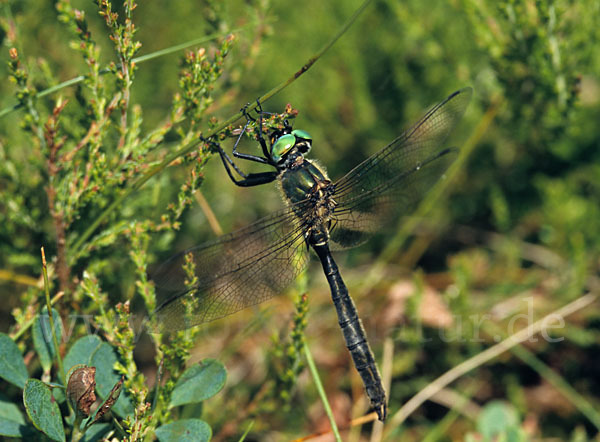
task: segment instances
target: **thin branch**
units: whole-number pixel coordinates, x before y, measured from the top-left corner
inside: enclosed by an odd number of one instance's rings
[[[526,328],[512,335],[506,339],[457,365],[429,384],[415,395],[398,410],[389,422],[387,428],[392,429],[398,427],[416,410],[426,401],[457,379],[474,369],[488,362],[517,345],[525,341],[534,335],[546,329],[549,321],[559,318],[563,318],[587,307],[598,299],[597,295],[588,293],[537,321]]]
[[[141,56],[132,59],[132,63],[139,64],[162,56],[167,55],[183,50],[192,46],[200,45],[232,33],[238,33],[257,24],[256,22],[251,22],[246,25],[236,28],[230,31],[225,32],[214,33],[207,36],[195,39]],[[62,82],[37,93],[34,98],[38,99],[56,92],[63,89],[80,83],[84,81],[86,77],[85,75],[81,75]],[[18,103],[0,110],[0,118],[1,118],[23,107],[23,103]],[[104,68],[99,71],[100,76],[112,72],[109,68]]]
[[[44,126],[44,137],[49,151],[47,165],[49,177],[48,185],[46,191],[48,198],[49,211],[53,219],[57,243],[57,255],[56,270],[59,280],[61,291],[66,291],[69,285],[70,273],[66,257],[66,224],[64,218],[64,211],[58,208],[56,198],[57,192],[54,186],[60,167],[57,162],[58,152],[64,144],[64,139],[57,139],[58,133],[58,122],[60,114],[67,103],[67,100],[58,102],[48,120]]]

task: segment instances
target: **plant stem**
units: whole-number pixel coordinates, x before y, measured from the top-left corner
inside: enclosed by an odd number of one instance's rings
[[[46,304],[54,347],[57,361],[59,369],[59,377],[66,387],[66,382],[64,369],[61,356],[60,357],[58,340],[56,335],[54,321],[50,296],[49,289],[49,284],[47,270],[47,266],[45,256],[44,248],[42,246],[41,250],[42,262],[42,266],[44,282]]]
[[[333,434],[334,434],[336,441],[341,442],[341,438],[335,420],[322,384],[316,367],[306,340],[304,342],[304,353],[312,376],[316,387],[330,422]]]
[[[448,371],[425,387],[409,400],[392,418],[390,422],[389,428],[395,428],[399,426],[422,404],[442,389],[454,381],[470,371],[484,364],[545,329],[548,323],[551,319],[562,318],[587,307],[597,300],[599,296],[589,293],[585,295],[549,314],[532,324],[528,327],[510,336],[506,339],[495,345],[462,362]]]
[[[144,55],[131,59],[132,63],[139,64],[149,60],[180,51],[189,47],[199,45],[224,36],[224,32],[219,32],[195,39]],[[75,85],[84,81],[86,77],[85,75],[80,75],[43,90],[36,94],[34,98],[38,99],[56,92],[67,87]],[[0,118],[23,107],[23,103],[19,103],[3,109],[0,112]],[[240,32],[257,24],[256,22],[252,22],[240,27],[238,27],[226,33],[229,34]],[[99,69],[99,75],[104,75],[112,71],[108,68]],[[118,68],[121,69],[119,64]]]

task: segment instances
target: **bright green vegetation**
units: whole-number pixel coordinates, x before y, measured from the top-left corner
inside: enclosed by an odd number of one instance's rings
[[[326,413],[305,367],[304,342],[308,344],[344,440],[370,430],[371,423],[347,431],[349,420],[365,413],[362,385],[347,358],[323,276],[312,267],[293,288],[296,308],[286,296],[200,328],[168,336],[140,335],[142,318],[156,307],[148,271],[173,253],[215,237],[218,225],[227,233],[283,206],[275,185],[241,190],[230,183],[219,161],[199,137],[213,132],[250,102],[293,75],[336,34],[361,3],[238,1],[174,2],[111,5],[105,1],[37,2],[25,0],[0,4],[2,50],[0,96],[0,316],[0,435],[30,435],[40,430],[55,440],[79,438],[80,403],[65,400],[66,375],[74,365],[96,366],[96,394],[112,408],[100,422],[90,426],[84,436],[112,431],[118,437],[169,439],[190,430],[199,437],[291,439],[318,431]],[[309,158],[317,158],[334,180],[388,143],[432,105],[463,86],[474,87],[473,101],[449,142],[462,152],[440,187],[430,194],[417,219],[336,259],[358,307],[387,387],[390,413],[382,434],[388,440],[490,440],[499,434],[507,440],[553,437],[563,440],[586,440],[600,431],[598,363],[600,336],[598,303],[600,252],[600,37],[598,1],[381,1],[371,3],[335,45],[309,70],[262,105],[268,111],[283,112],[288,102],[300,112],[293,123],[311,134],[314,143]],[[176,45],[208,37],[185,51],[158,52]],[[249,136],[240,150],[255,154],[258,144]],[[40,315],[52,302],[54,327]],[[48,266],[45,286],[40,249],[43,245]],[[220,142],[227,151],[234,141],[222,135]],[[526,326],[536,326],[534,337],[523,336]],[[80,75],[84,80],[48,90]],[[511,346],[503,340],[511,336],[523,343]],[[243,119],[223,132],[229,135]],[[159,374],[162,388],[153,389]]]

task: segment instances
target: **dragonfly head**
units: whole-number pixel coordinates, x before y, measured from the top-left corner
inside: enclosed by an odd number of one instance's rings
[[[284,160],[286,155],[295,147],[302,154],[306,154],[310,150],[312,143],[312,138],[306,131],[300,130],[293,130],[290,132],[277,134],[276,137],[272,137],[271,152],[270,151],[271,157],[277,164],[281,164]]]

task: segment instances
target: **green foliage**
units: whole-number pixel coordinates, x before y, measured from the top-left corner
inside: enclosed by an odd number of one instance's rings
[[[124,431],[136,439],[169,418],[169,413],[157,414],[153,424],[149,414],[148,389],[132,355],[140,330],[135,331],[129,301],[112,306],[114,299],[106,293],[120,286],[131,294],[135,283],[148,311],[154,310],[153,288],[147,279],[148,249],[152,235],[178,228],[180,218],[201,180],[200,170],[208,155],[200,150],[193,151],[185,160],[194,162],[195,168],[180,191],[177,205],[162,208],[162,216],[145,219],[137,215],[154,213],[156,194],[148,188],[119,209],[93,239],[87,240],[84,232],[126,187],[142,177],[150,178],[148,171],[161,162],[165,154],[157,149],[169,138],[170,148],[175,151],[198,138],[214,85],[223,72],[223,65],[233,38],[223,38],[217,48],[189,52],[185,55],[180,74],[180,92],[173,94],[171,109],[166,112],[162,123],[142,134],[142,108],[132,100],[132,90],[138,67],[134,58],[141,47],[133,20],[135,3],[128,1],[116,8],[108,1],[97,1],[96,8],[105,30],[99,33],[95,22],[68,1],[58,1],[56,21],[64,24],[74,40],[69,45],[82,56],[85,68],[82,83],[72,93],[52,99],[41,99],[38,93],[56,82],[45,77],[38,67],[20,56],[23,45],[14,32],[4,35],[11,47],[7,73],[15,85],[15,96],[23,116],[20,126],[29,149],[6,151],[2,144],[3,163],[1,167],[2,197],[2,221],[7,226],[2,232],[2,265],[35,275],[40,255],[29,247],[41,239],[53,260],[50,267],[51,291],[65,293],[79,309],[69,316],[66,303],[53,310],[55,322],[54,335],[62,342],[64,326],[74,337],[89,331],[90,317],[103,337],[83,336],[67,349],[67,369],[79,363],[95,367],[95,382],[99,396],[111,402],[105,406],[123,419]],[[30,290],[28,310],[16,311],[14,332],[33,343],[45,379],[49,380],[58,353],[44,315],[33,318],[43,298],[37,298]],[[6,358],[1,376],[23,388],[27,375],[20,353],[9,338],[5,336]],[[175,381],[189,356],[190,339],[174,343],[172,354],[165,366]],[[52,401],[52,407],[43,408],[53,415],[55,427],[32,419],[37,428],[56,439],[58,428],[63,429],[58,403]],[[101,251],[129,244],[131,262],[126,254],[111,262]],[[104,34],[111,40],[114,59],[104,68],[101,63],[106,48],[97,41]],[[119,384],[122,375],[125,380],[125,392],[117,396],[112,390]],[[28,383],[41,386],[43,393],[49,388],[31,378]],[[83,436],[79,428],[72,428],[74,439]],[[9,18],[2,24],[9,31],[14,24]],[[159,396],[168,400],[170,391]],[[173,194],[166,195],[162,201],[170,200]],[[64,395],[60,405],[66,410]],[[158,410],[167,410],[158,402]]]
[[[62,328],[59,322],[54,323],[54,331],[53,331],[49,321],[48,311],[44,310],[36,319],[32,328],[32,338],[34,347],[40,359],[40,363],[44,371],[44,375],[48,377],[53,364],[53,361],[56,357],[56,350],[52,341],[52,334],[55,333],[58,339],[61,339]],[[57,311],[53,309],[52,311],[55,319],[60,317]]]
[[[210,427],[206,423],[199,419],[181,419],[181,420],[162,426],[156,430],[156,435],[159,441],[210,441],[212,433]]]
[[[306,297],[298,303],[292,327],[288,327],[289,302],[280,311],[244,316],[227,322],[193,330],[141,339],[145,314],[155,309],[154,287],[148,275],[156,263],[211,236],[197,201],[200,187],[226,233],[282,206],[275,189],[235,189],[216,160],[209,162],[214,147],[199,140],[222,121],[294,73],[327,42],[359,5],[355,2],[309,2],[301,6],[267,1],[160,2],[154,6],[124,2],[62,0],[43,4],[26,0],[0,5],[0,35],[5,47],[0,90],[0,284],[3,318],[12,313],[9,334],[0,334],[0,435],[26,438],[41,432],[56,440],[111,436],[132,440],[182,436],[233,438],[243,433],[249,418],[256,420],[250,438],[294,437],[320,426],[313,387],[305,381],[300,348],[309,333],[330,401],[344,418],[360,414],[362,388],[355,385],[326,291],[311,284],[311,312],[307,316]],[[265,104],[265,110],[279,112],[267,124],[272,128],[288,117],[314,137],[313,154],[336,179],[398,135],[430,105],[461,86],[474,86],[474,101],[450,142],[460,146],[468,139],[477,146],[444,197],[403,256],[421,267],[405,297],[394,298],[394,286],[403,283],[395,265],[383,263],[392,282],[364,288],[367,296],[355,296],[372,276],[363,274],[387,239],[386,235],[352,253],[343,268],[379,361],[381,344],[390,335],[396,342],[389,393],[391,414],[436,377],[552,310],[597,288],[600,236],[600,132],[598,3],[593,1],[525,0],[436,2],[380,0],[371,4],[337,44],[304,75]],[[537,358],[506,357],[471,373],[477,401],[485,404],[475,417],[465,407],[448,427],[449,439],[460,439],[467,433],[522,441],[526,419],[537,421],[534,437],[585,438],[597,424],[598,383],[594,357],[600,337],[597,304],[563,327],[548,330],[548,338],[527,344]],[[78,363],[96,367],[97,394],[105,401],[122,378],[123,390],[102,423],[76,425],[62,390],[61,359],[66,372]],[[426,405],[394,434],[421,439],[435,428],[440,406]],[[39,248],[43,245],[48,259],[50,306],[43,299]],[[225,368],[212,357],[197,364],[197,343],[205,354],[218,353],[235,381],[223,395]],[[178,43],[214,35],[200,47],[174,55],[161,50]],[[256,124],[250,124],[242,138],[241,151],[254,153]],[[227,150],[240,129],[229,125],[217,138]],[[58,350],[42,312],[52,307]],[[555,399],[556,406],[535,398],[543,394]],[[402,255],[397,249],[388,255],[397,263]],[[434,321],[445,315],[451,318],[446,326]],[[73,77],[68,87],[56,85]]]
[[[11,338],[2,332],[0,335],[0,377],[5,380],[21,388],[23,388],[28,377],[27,369],[20,352],[17,346]]]
[[[7,437],[23,437],[27,435],[25,431],[26,427],[25,423],[25,419],[19,407],[15,404],[7,400],[2,396],[0,396],[0,435]]]
[[[493,401],[486,405],[478,418],[477,424],[477,428],[481,436],[483,441],[495,441],[518,442],[527,440],[526,435],[519,425],[520,424],[515,410],[510,405],[497,401]]]
[[[303,371],[305,367],[302,355],[305,339],[305,331],[307,324],[308,302],[308,296],[304,293],[299,296],[295,304],[295,313],[290,326],[289,339],[284,340],[277,336],[272,337],[273,347],[268,358],[270,365],[270,372],[275,381],[269,384],[269,390],[261,400],[260,405],[261,412],[272,411],[281,406],[288,412],[292,410],[292,403],[299,376]]]
[[[59,441],[65,441],[65,434],[60,411],[58,405],[52,396],[51,388],[41,381],[36,379],[28,379],[23,390],[23,402],[27,411],[28,416],[35,427],[42,432],[52,440]]]
[[[192,366],[184,372],[178,380],[173,390],[170,405],[177,406],[192,403],[202,402],[218,393],[225,385],[226,375],[225,367],[218,361],[213,359],[208,359],[197,365]]]

